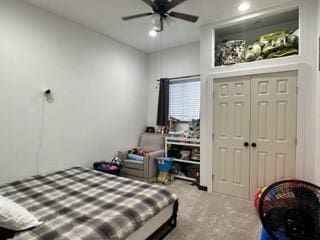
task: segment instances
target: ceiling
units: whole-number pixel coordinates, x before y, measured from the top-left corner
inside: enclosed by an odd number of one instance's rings
[[[238,6],[243,0],[188,0],[173,10],[188,13],[200,16],[199,21],[194,24],[179,20],[175,20],[173,24],[169,26],[165,26],[165,31],[159,36],[152,38],[147,34],[152,27],[151,17],[142,18],[126,22],[122,21],[121,17],[138,13],[150,12],[150,7],[140,0],[24,0],[41,8],[71,20],[105,35],[120,42],[124,43],[142,51],[148,53],[156,51],[161,48],[165,49],[193,42],[199,41],[200,37],[200,26],[205,24],[235,17],[239,15]],[[248,0],[251,5],[250,12],[273,6],[290,1],[288,0]]]

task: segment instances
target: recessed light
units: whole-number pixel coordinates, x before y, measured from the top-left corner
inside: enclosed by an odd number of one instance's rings
[[[156,37],[158,33],[154,30],[150,30],[152,31],[149,31],[149,36],[154,37]]]
[[[238,10],[242,12],[246,11],[250,8],[250,4],[248,2],[244,2],[240,4],[238,8]]]

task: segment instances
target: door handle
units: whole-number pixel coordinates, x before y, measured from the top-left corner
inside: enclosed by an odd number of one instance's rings
[[[247,147],[249,147],[249,142],[244,142],[244,146]]]
[[[256,146],[258,145],[254,142],[250,145],[254,148],[258,147]]]

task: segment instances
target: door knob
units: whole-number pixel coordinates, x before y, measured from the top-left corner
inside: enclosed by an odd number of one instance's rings
[[[249,146],[249,142],[244,142],[244,146],[247,147]]]
[[[251,145],[253,148],[257,147],[257,145],[254,141]]]

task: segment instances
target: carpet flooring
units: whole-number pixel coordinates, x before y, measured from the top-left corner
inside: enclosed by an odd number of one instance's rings
[[[209,193],[198,190],[196,186],[191,186],[190,183],[184,181],[176,180],[173,184],[168,186],[168,189],[177,195],[179,199],[178,226],[164,239],[167,240],[248,240],[258,240],[261,227],[258,216],[253,206],[252,202],[215,193]]]

